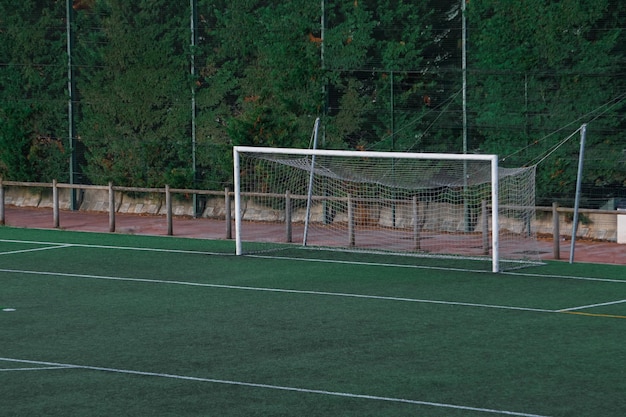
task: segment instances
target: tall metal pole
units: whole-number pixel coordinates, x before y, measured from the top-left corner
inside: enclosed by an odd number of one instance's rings
[[[577,230],[578,229],[579,211],[580,199],[582,183],[583,167],[587,124],[583,124],[580,129],[580,136],[581,138],[580,143],[579,162],[578,167],[576,191],[574,212],[572,230],[572,238],[570,252],[569,262],[571,265],[574,261],[575,246]]]
[[[326,68],[325,57],[325,43],[326,21],[326,6],[325,4],[326,0],[321,0],[321,12],[320,27],[321,25],[320,34],[321,41],[320,48],[320,63],[322,72],[324,72]],[[324,83],[322,87],[323,102],[322,115],[322,120],[324,120],[328,110],[328,89],[326,83],[326,77],[324,73],[323,75]],[[325,127],[326,126],[322,125],[322,145],[325,145]]]
[[[311,155],[311,165],[310,170],[308,190],[307,197],[307,202],[305,218],[305,225],[304,229],[302,246],[306,246],[308,237],[309,223],[312,205],[313,189],[315,165],[316,154]],[[318,136],[320,120],[321,119],[317,118],[314,125],[313,138],[313,150],[317,150]]]
[[[462,22],[462,106],[463,128],[463,152],[465,155],[468,151],[468,140],[467,117],[467,37],[466,10],[466,0],[461,0]]]
[[[468,149],[467,94],[467,35],[466,12],[466,0],[461,0],[462,37],[462,113],[462,123],[463,127],[462,140],[462,153],[467,155]],[[470,233],[470,216],[467,191],[468,172],[467,161],[463,161],[463,185],[464,217],[465,231]]]
[[[75,184],[76,157],[76,136],[75,113],[74,104],[76,100],[76,94],[75,81],[72,57],[73,53],[74,36],[73,31],[74,13],[72,0],[66,0],[66,21],[67,51],[68,61],[67,65],[68,77],[68,144],[70,152],[69,165],[69,184]],[[77,210],[76,189],[71,187],[70,210]]]
[[[197,25],[197,0],[190,0],[190,15],[191,51],[191,62],[190,69],[192,85],[191,86],[191,119],[192,163],[193,188],[196,189],[197,172],[196,151],[196,117],[197,113],[196,102],[196,90],[195,77],[196,73],[195,60],[195,51],[197,44],[197,35],[196,31]],[[198,216],[197,194],[193,193],[192,200],[194,217]]]

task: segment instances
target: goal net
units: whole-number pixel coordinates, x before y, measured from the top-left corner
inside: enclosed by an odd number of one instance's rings
[[[486,262],[496,272],[529,261],[537,260],[532,229],[535,201],[535,168],[499,169],[496,155],[474,155],[322,150],[246,147],[234,147],[235,203],[235,230],[237,254],[288,248],[317,248],[410,255],[434,259],[463,259]]]

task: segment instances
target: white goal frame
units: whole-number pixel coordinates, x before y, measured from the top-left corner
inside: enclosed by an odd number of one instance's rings
[[[500,272],[499,262],[500,258],[499,249],[499,204],[498,185],[499,175],[497,155],[459,154],[387,152],[361,151],[325,150],[313,149],[277,148],[241,146],[233,146],[234,168],[235,235],[237,255],[243,255],[241,234],[242,220],[242,207],[240,185],[240,153],[247,153],[284,154],[310,156],[330,156],[364,158],[416,159],[470,161],[486,161],[490,163],[491,169],[491,214],[492,225],[491,242],[492,248],[491,254],[492,272]]]

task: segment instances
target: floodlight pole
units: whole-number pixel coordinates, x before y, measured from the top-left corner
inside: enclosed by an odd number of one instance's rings
[[[462,141],[462,151],[464,155],[468,153],[467,100],[467,41],[466,4],[466,0],[461,0],[462,37],[462,113],[463,136]],[[463,161],[463,183],[464,219],[464,229],[466,232],[470,232],[470,217],[467,190],[468,186],[467,181],[467,171],[468,173],[467,161]]]
[[[581,193],[583,169],[584,154],[587,124],[583,124],[580,129],[580,136],[581,138],[580,143],[579,162],[578,167],[576,191],[574,213],[573,218],[572,233],[569,262],[571,265],[574,261],[576,236],[578,227],[580,198]]]
[[[197,0],[190,0],[190,30],[191,36],[190,43],[191,47],[190,66],[190,72],[192,84],[191,87],[191,119],[192,163],[193,187],[195,189],[197,188],[196,145],[196,117],[197,113],[196,104],[196,90],[195,79],[196,75],[195,56],[195,51],[197,44]],[[198,212],[197,195],[195,192],[192,197],[193,211],[194,217],[198,217]]]
[[[74,36],[73,31],[74,15],[73,4],[72,0],[66,0],[66,25],[67,47],[68,63],[67,61],[68,81],[68,144],[70,152],[69,163],[69,183],[73,185],[75,182],[75,172],[77,168],[76,147],[76,132],[75,111],[74,104],[76,100],[76,88],[72,58],[73,54]],[[70,201],[70,210],[77,210],[77,190],[73,187],[69,189],[71,194]]]

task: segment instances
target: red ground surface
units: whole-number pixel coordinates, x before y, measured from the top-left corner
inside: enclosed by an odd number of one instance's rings
[[[626,265],[626,245],[607,242],[601,242],[578,240],[575,245],[575,251],[574,262],[600,263]],[[185,217],[173,217],[172,235],[182,237],[212,239],[226,239],[226,225],[224,220],[219,220],[200,218],[196,219]],[[165,216],[158,216],[123,214],[118,213],[115,217],[115,232],[144,235],[159,235],[164,236],[168,234],[167,222]],[[59,211],[59,228],[66,230],[101,232],[109,232],[109,213],[76,211]],[[40,209],[5,206],[5,222],[6,226],[33,228],[50,229],[54,228],[53,213],[51,209]],[[537,244],[537,251],[541,253],[541,259],[554,259],[553,252],[553,243],[551,239],[538,239]],[[569,262],[571,241],[560,241],[560,259]]]

